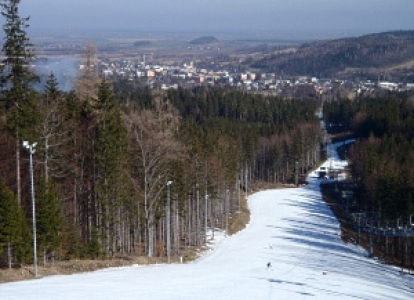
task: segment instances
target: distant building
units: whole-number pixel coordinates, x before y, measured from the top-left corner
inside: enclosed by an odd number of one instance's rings
[[[248,74],[248,79],[252,80],[250,81],[255,81],[256,79],[256,74],[254,73],[248,73],[247,76]]]
[[[155,76],[155,71],[153,70],[148,70],[146,75],[147,75],[148,78],[154,78]]]
[[[379,87],[392,91],[397,90],[399,86],[397,83],[387,82],[380,82],[379,85]]]

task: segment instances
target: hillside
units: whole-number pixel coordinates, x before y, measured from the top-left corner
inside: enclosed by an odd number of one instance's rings
[[[212,36],[202,36],[204,37],[200,37],[192,40],[188,43],[195,45],[202,45],[211,44],[219,42],[219,40]]]
[[[259,60],[252,62],[251,66],[266,71],[282,73],[289,75],[306,75],[322,77],[347,77],[351,76],[370,77],[377,79],[378,76],[385,75],[401,80],[414,78],[414,30],[409,31],[398,31],[372,34],[359,37],[316,42],[303,44],[293,52],[289,53],[285,53],[271,54]]]
[[[280,299],[301,300],[306,298],[323,299],[368,299],[372,300],[389,299],[412,299],[414,278],[400,275],[397,269],[387,266],[367,257],[367,253],[361,247],[343,242],[340,236],[340,226],[330,210],[322,199],[318,186],[318,179],[310,178],[310,184],[304,188],[262,191],[249,197],[249,204],[252,214],[252,221],[246,229],[238,234],[221,241],[216,234],[215,242],[219,241],[216,249],[194,263],[174,265],[135,266],[128,268],[120,268],[69,276],[54,276],[36,280],[4,284],[0,285],[0,295],[9,300],[38,299],[46,300],[59,299],[115,299],[127,300],[132,299],[172,300],[215,299],[231,300],[250,299]],[[333,163],[344,166],[336,158]],[[325,166],[330,165],[330,161],[326,161]]]

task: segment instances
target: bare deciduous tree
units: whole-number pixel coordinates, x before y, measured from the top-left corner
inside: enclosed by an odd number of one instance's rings
[[[134,181],[139,180],[142,182],[134,182],[134,186],[139,186],[143,201],[146,230],[145,242],[147,255],[151,258],[154,254],[155,249],[154,245],[155,239],[156,214],[162,210],[163,206],[163,200],[161,196],[163,192],[170,172],[168,163],[169,159],[178,157],[180,147],[174,136],[174,131],[177,125],[177,120],[173,113],[167,109],[161,109],[160,104],[156,111],[143,110],[129,114],[126,118],[127,127],[130,129],[133,143],[133,167],[138,176],[132,176]]]
[[[75,88],[78,96],[80,100],[93,102],[97,101],[98,97],[98,92],[101,81],[101,79],[99,76],[98,61],[95,55],[97,51],[96,47],[92,43],[88,43],[84,49],[84,54],[81,67],[80,73],[74,83]]]

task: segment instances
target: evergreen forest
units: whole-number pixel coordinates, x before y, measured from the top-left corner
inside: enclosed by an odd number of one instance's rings
[[[409,93],[390,93],[383,96],[358,98],[352,101],[345,99],[324,103],[324,118],[327,125],[327,130],[339,134],[350,131],[355,137],[356,141],[347,154],[351,164],[352,179],[354,187],[354,202],[349,209],[354,213],[354,223],[375,235],[374,244],[374,254],[383,256],[391,262],[410,267],[414,266],[414,259],[412,229],[414,225],[414,138],[414,104]]]

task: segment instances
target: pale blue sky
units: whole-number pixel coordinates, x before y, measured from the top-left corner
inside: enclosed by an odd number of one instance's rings
[[[414,29],[414,0],[259,0],[103,0],[21,0],[21,16],[32,16],[29,24],[32,30],[40,29],[69,30],[95,29],[102,30],[148,30],[200,32],[238,31],[255,32],[284,32],[288,34],[332,35],[351,35],[400,29]]]

